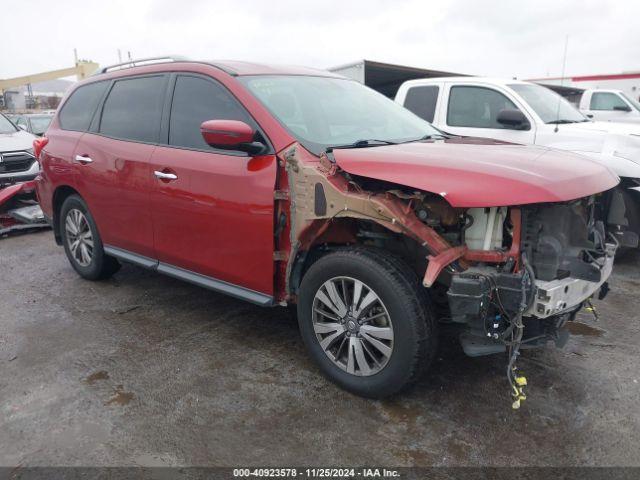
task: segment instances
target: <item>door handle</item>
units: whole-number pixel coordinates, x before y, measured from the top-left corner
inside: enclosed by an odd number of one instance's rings
[[[171,173],[167,173],[160,171],[154,171],[154,175],[158,178],[164,180],[175,180],[178,178],[176,174]]]
[[[93,161],[90,157],[83,155],[76,155],[75,157],[75,161],[84,165],[84,164],[88,164],[93,162]]]

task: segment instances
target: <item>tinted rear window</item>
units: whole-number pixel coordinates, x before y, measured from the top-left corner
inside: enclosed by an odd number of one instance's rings
[[[156,142],[158,138],[164,95],[165,76],[154,76],[121,80],[115,82],[105,101],[99,131],[103,134],[115,138],[146,142]]]
[[[419,117],[430,122],[433,122],[438,94],[439,90],[439,86],[417,86],[409,89],[406,96],[404,106]]]
[[[97,82],[82,86],[75,90],[63,106],[59,116],[60,127],[65,130],[86,131],[89,127],[91,120],[109,82]]]

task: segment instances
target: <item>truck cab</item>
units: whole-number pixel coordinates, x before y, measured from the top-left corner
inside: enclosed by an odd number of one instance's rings
[[[640,125],[594,121],[588,118],[564,98],[547,88],[533,83],[514,80],[478,77],[446,77],[440,78],[411,80],[402,84],[395,98],[397,102],[443,131],[454,135],[492,138],[504,141],[550,147],[580,154],[598,162],[613,170],[622,180],[618,191],[624,196],[630,224],[628,231],[632,233],[623,243],[628,241],[629,246],[638,244],[636,236],[640,231],[640,214],[638,208],[640,184]]]
[[[584,91],[580,99],[579,108],[587,117],[599,121],[610,121],[619,122],[640,123],[640,102],[634,99],[620,90],[604,89],[589,89]]]

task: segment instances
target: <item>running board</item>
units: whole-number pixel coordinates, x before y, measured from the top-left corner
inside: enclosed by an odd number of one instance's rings
[[[104,249],[105,253],[126,262],[135,264],[143,267],[149,269],[156,269],[160,261],[154,259],[130,252],[126,250],[115,247],[107,246],[105,244]]]
[[[157,260],[130,252],[116,247],[104,246],[104,252],[125,262],[131,263],[149,269],[155,270],[163,274],[221,293],[262,306],[273,306],[273,297],[256,291],[207,276],[188,270],[168,264],[160,262]]]

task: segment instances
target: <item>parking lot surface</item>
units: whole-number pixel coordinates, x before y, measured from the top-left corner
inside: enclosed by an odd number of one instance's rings
[[[626,258],[616,266],[608,298],[595,302],[601,321],[584,311],[565,350],[524,351],[519,364],[529,381],[528,399],[519,411],[511,410],[503,356],[467,358],[453,336],[444,332],[433,368],[412,391],[386,401],[371,401],[345,393],[324,379],[306,355],[295,323],[285,308],[264,309],[126,264],[110,281],[93,283],[79,279],[49,232],[0,239],[0,465],[167,466],[171,465],[226,466],[294,466],[557,465],[640,465],[640,295],[640,254]]]

